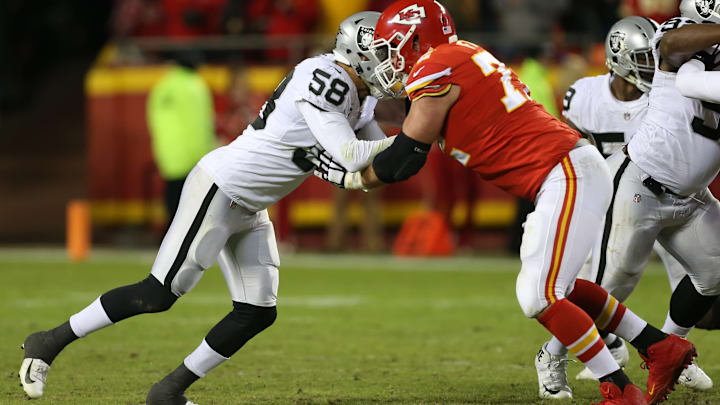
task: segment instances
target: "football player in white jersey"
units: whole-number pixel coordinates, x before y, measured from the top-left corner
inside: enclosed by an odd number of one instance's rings
[[[657,23],[649,18],[633,16],[622,19],[611,27],[605,41],[606,63],[611,72],[603,75],[583,78],[574,83],[568,90],[563,101],[563,115],[568,123],[593,141],[606,158],[619,150],[623,145],[628,143],[646,115],[650,90],[655,67],[652,52],[652,40],[658,27]],[[535,361],[538,377],[540,398],[558,399],[571,397],[571,389],[566,378],[567,350],[555,337],[540,349]],[[655,243],[654,249],[661,258],[667,270],[670,283],[673,289],[687,273],[680,262],[671,256],[659,243]],[[712,387],[712,382],[703,371],[693,364],[686,370],[678,381],[695,389],[706,390]],[[605,334],[604,341],[622,368],[629,361],[629,353],[623,341],[612,334]],[[576,379],[595,379],[589,369],[585,368],[577,375]],[[580,277],[601,283],[591,277],[591,266],[587,265],[581,273]]]
[[[682,0],[680,8],[682,17],[670,19],[661,25],[651,44],[656,67],[646,115],[626,148],[613,154],[607,161],[614,175],[614,198],[604,226],[608,230],[593,251],[602,252],[593,258],[593,277],[614,296],[621,300],[626,299],[634,289],[642,274],[656,240],[681,263],[687,272],[674,289],[663,331],[685,337],[712,306],[720,291],[720,204],[707,187],[720,171],[719,107],[706,101],[718,102],[720,81],[717,77],[718,56],[717,45],[720,41],[720,2],[704,0]]]
[[[191,290],[201,278],[204,270],[217,260],[230,292],[232,311],[212,328],[200,344],[177,368],[150,389],[146,401],[148,405],[190,405],[183,393],[189,385],[229,358],[251,338],[272,324],[275,320],[279,260],[273,228],[266,209],[294,189],[314,172],[313,155],[323,150],[342,165],[360,170],[371,162],[374,156],[392,143],[393,139],[386,137],[372,117],[377,98],[384,95],[376,85],[374,71],[377,60],[369,48],[380,12],[360,12],[341,22],[333,53],[307,59],[296,66],[279,85],[264,106],[256,120],[233,143],[210,152],[202,159],[187,178],[177,213],[162,243],[149,276],[141,282],[108,291],[56,328],[31,334],[24,341],[24,357],[19,376],[25,391],[30,398],[42,396],[49,367],[56,356],[67,344],[94,331],[135,315],[165,311],[180,297]]]

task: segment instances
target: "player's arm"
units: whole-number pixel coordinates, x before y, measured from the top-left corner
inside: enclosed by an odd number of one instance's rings
[[[678,70],[676,81],[676,86],[683,96],[697,99],[714,103],[720,103],[720,71],[706,71],[706,66],[702,61],[695,59],[691,59],[682,65]]]
[[[326,111],[307,101],[301,101],[296,102],[298,109],[303,116],[311,131],[318,142],[331,156],[335,162],[352,172],[359,171],[368,166],[374,157],[393,142],[393,138],[385,138],[374,140],[358,140],[347,119],[343,113],[332,111]]]
[[[671,29],[666,32],[660,41],[659,49],[661,57],[660,69],[664,71],[675,72],[685,62],[697,53],[720,42],[720,24],[687,24],[675,29]],[[659,29],[663,30],[667,23],[666,23]]]
[[[424,166],[428,153],[433,142],[439,139],[449,110],[457,100],[460,94],[460,88],[456,85],[449,85],[449,90],[441,95],[416,98],[412,103],[409,113],[403,124],[402,130],[390,147],[376,156],[372,164],[362,172],[362,184],[367,188],[374,188],[384,184],[405,180],[416,174]]]

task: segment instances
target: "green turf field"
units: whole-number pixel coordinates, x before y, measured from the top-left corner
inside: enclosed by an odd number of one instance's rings
[[[447,260],[401,260],[390,257],[287,255],[283,257],[277,323],[251,341],[229,361],[192,386],[187,396],[201,405],[226,404],[539,404],[533,357],[548,335],[540,325],[524,317],[515,299],[515,277],[520,264],[516,259],[470,258]],[[105,329],[70,345],[53,363],[44,397],[37,404],[142,404],[149,387],[181,362],[199,343],[208,330],[232,308],[219,269],[211,268],[197,287],[166,313],[139,316]],[[87,263],[70,265],[59,251],[0,251],[2,282],[0,297],[0,362],[2,373],[0,404],[28,404],[16,375],[23,354],[19,346],[29,332],[56,326],[108,289],[145,278],[153,259],[152,252],[99,253]],[[660,326],[666,313],[669,290],[663,270],[653,264],[628,304],[640,315]],[[701,367],[720,383],[720,332],[695,331],[690,335],[699,350]],[[670,398],[669,404],[720,404],[720,387],[710,393],[696,394],[681,386]],[[555,404],[587,404],[600,398],[596,383],[572,381],[576,399]],[[644,388],[646,372],[639,367],[639,357],[634,354],[627,369],[631,378]],[[578,362],[569,366],[571,379],[582,368]]]

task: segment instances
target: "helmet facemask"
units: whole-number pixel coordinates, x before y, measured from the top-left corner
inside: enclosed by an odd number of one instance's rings
[[[605,40],[606,65],[614,73],[637,87],[641,92],[646,93],[650,91],[655,70],[655,61],[653,56],[652,41],[658,26],[654,21],[642,17],[632,16],[616,22],[611,28]]]
[[[396,98],[404,96],[404,83],[407,77],[407,71],[410,67],[406,65],[406,60],[401,51],[408,41],[412,37],[416,28],[415,24],[411,26],[407,33],[403,34],[399,32],[395,32],[389,39],[383,38],[379,38],[373,41],[370,48],[380,62],[375,69],[375,76],[382,87],[384,91]]]
[[[608,60],[608,68],[629,82],[635,85],[638,89],[644,93],[648,93],[650,91],[655,70],[654,59],[651,48],[645,48],[632,51],[627,49],[622,50],[616,57],[615,61]]]

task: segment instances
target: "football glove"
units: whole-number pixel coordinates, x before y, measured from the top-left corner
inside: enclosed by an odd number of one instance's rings
[[[312,162],[315,166],[314,175],[319,178],[340,188],[353,189],[360,189],[366,190],[362,182],[362,177],[360,172],[349,172],[340,164],[336,162],[328,152],[318,146],[314,146],[308,153]]]

